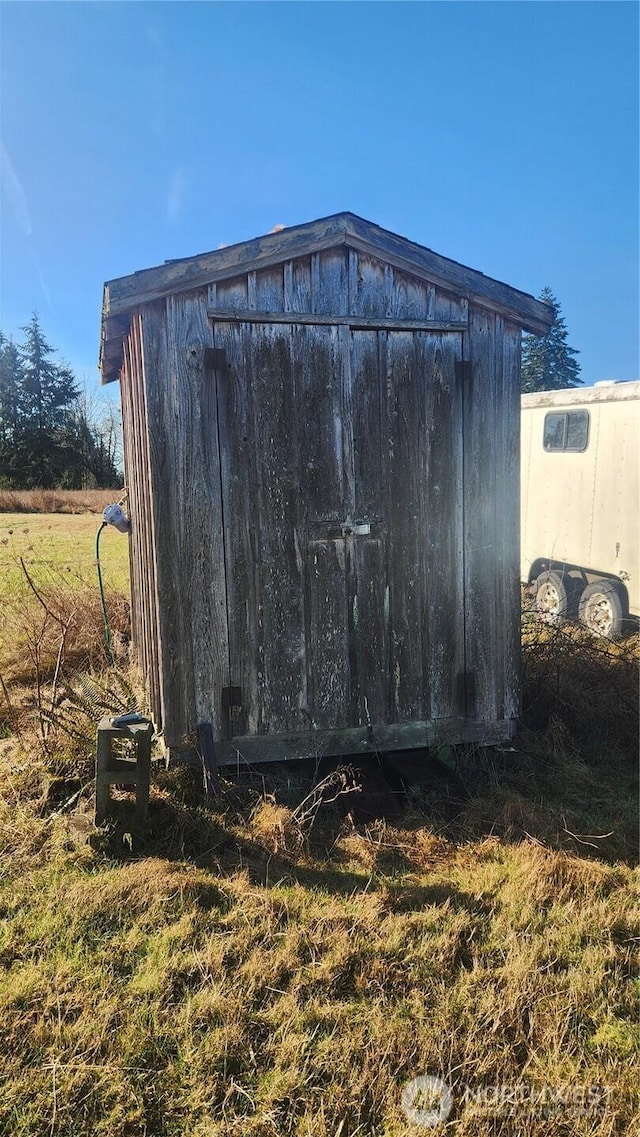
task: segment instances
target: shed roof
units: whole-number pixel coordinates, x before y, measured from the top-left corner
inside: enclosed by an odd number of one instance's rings
[[[526,330],[538,334],[546,334],[553,322],[553,309],[531,296],[378,226],[350,212],[344,212],[199,255],[175,260],[107,282],[104,287],[100,363],[103,384],[118,378],[122,357],[122,342],[128,331],[130,313],[140,305],[178,293],[188,291],[291,259],[334,247],[345,246],[374,256],[418,278],[440,286],[511,318]]]

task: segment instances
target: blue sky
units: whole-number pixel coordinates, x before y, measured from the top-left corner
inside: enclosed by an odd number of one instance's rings
[[[268,232],[275,223],[295,224],[346,209],[534,295],[548,283],[561,301],[572,346],[579,348],[584,381],[638,377],[638,7],[634,2],[228,3],[7,3],[1,5],[1,115],[2,169],[0,329],[14,335],[36,307],[48,336],[74,368],[96,382],[101,290],[104,280]]]

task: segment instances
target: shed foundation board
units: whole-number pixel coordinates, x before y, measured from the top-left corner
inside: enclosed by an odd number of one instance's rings
[[[246,764],[252,765],[267,762],[380,753],[385,751],[432,749],[447,745],[473,744],[479,746],[496,746],[512,739],[516,729],[516,720],[505,720],[490,722],[472,722],[461,720],[436,722],[419,722],[379,726],[374,729],[361,728],[338,731],[321,731],[290,735],[236,737],[231,740],[215,743],[217,765],[230,767]],[[176,764],[185,762],[201,764],[195,752],[172,746],[169,751],[169,764]]]

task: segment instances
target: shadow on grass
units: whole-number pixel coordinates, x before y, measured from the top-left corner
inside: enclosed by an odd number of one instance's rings
[[[329,766],[315,769],[307,763],[270,763],[224,783],[221,795],[210,803],[202,798],[200,773],[188,768],[158,774],[145,835],[130,837],[131,827],[123,817],[100,840],[111,857],[154,856],[188,860],[224,873],[243,871],[254,881],[269,884],[285,880],[345,894],[375,887],[378,880],[410,875],[416,867],[396,842],[370,841],[370,862],[359,872],[343,860],[338,838],[352,832],[366,838],[381,816],[396,830],[424,830],[457,846],[493,836],[509,844],[531,839],[545,846],[612,863],[638,864],[637,827],[638,681],[637,636],[617,645],[597,640],[577,628],[549,628],[525,624],[523,725],[513,744],[502,748],[448,747],[446,768],[428,751],[355,759],[362,788],[320,808],[311,828],[254,835],[251,818],[261,803],[270,802],[288,818]]]

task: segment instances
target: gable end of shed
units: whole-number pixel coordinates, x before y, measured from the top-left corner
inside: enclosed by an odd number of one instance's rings
[[[178,294],[207,289],[209,314],[213,316],[233,310],[256,313],[317,315],[387,319],[415,315],[416,320],[437,318],[435,296],[441,292],[450,298],[449,313],[457,321],[468,302],[493,311],[532,333],[543,334],[552,326],[553,311],[535,298],[347,212],[205,254],[171,262],[105,283],[100,358],[103,384],[119,378],[123,341],[127,335],[131,313],[145,305]],[[403,312],[399,311],[398,296],[402,290],[414,298]],[[440,319],[448,306],[440,304]]]

